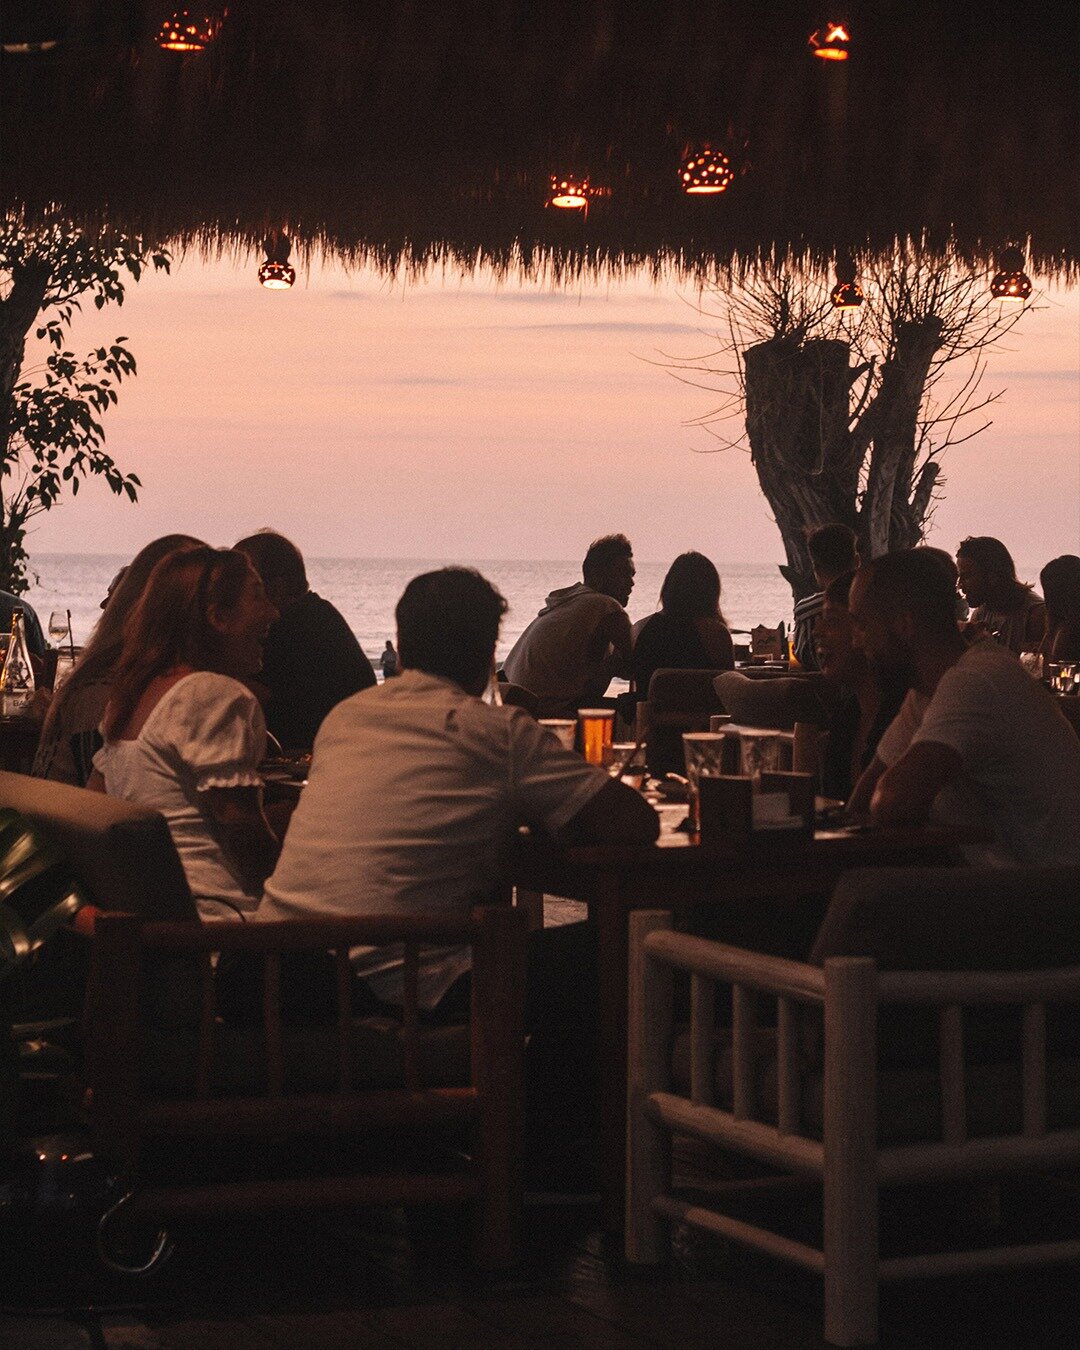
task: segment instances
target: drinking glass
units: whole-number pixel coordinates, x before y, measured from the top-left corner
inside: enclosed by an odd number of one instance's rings
[[[538,723],[553,733],[559,741],[563,748],[571,751],[575,750],[576,722],[571,719],[552,719],[540,718]]]
[[[694,835],[698,834],[700,827],[700,806],[698,786],[702,776],[720,776],[723,772],[725,736],[722,732],[687,732],[682,735],[686,773],[690,786],[690,814]]]
[[[48,624],[48,633],[55,646],[61,645],[70,638],[70,627],[67,611],[54,611],[50,613]]]
[[[578,714],[581,731],[582,752],[588,763],[600,766],[607,764],[611,757],[613,739],[614,709],[580,709]]]
[[[775,733],[766,731],[757,732],[745,731],[740,734],[741,746],[742,773],[751,778],[755,785],[760,781],[761,774],[776,772],[779,764],[780,738]]]

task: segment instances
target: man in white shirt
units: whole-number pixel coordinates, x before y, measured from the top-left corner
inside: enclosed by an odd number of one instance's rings
[[[493,899],[504,849],[523,822],[570,842],[652,843],[660,832],[656,811],[637,793],[563,747],[521,708],[488,705],[481,699],[494,670],[494,651],[506,601],[484,578],[470,569],[448,568],[412,579],[396,607],[400,676],[348,698],[327,714],[316,739],[307,785],[290,823],[278,865],[267,884],[256,919],[461,911]],[[595,1076],[593,1043],[596,991],[589,925],[581,923],[545,930],[530,935],[526,1017],[531,1128],[583,1125]],[[420,1007],[435,1020],[448,1020],[467,1008],[468,948],[423,950],[417,983]],[[403,965],[401,947],[354,949],[354,967],[371,1010],[402,1003]]]
[[[630,541],[619,533],[592,542],[582,564],[583,582],[551,591],[541,611],[524,630],[502,666],[508,680],[527,689],[539,699],[539,715],[547,717],[575,716],[579,707],[588,706],[604,695],[613,675],[629,676],[632,643],[631,626],[625,609],[634,585],[635,569]]]
[[[995,843],[987,860],[1002,864],[1054,865],[1080,862],[1080,742],[1046,689],[1031,678],[1012,654],[989,640],[968,645],[956,626],[954,588],[934,549],[917,549],[888,554],[862,568],[851,585],[850,610],[857,642],[882,675],[908,681],[912,688],[899,714],[878,745],[870,807],[871,820],[887,826],[919,822],[931,817],[944,823],[979,823],[992,829]]]

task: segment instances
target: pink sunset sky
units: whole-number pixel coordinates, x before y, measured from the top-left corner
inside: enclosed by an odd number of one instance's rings
[[[783,552],[745,451],[705,454],[711,437],[688,424],[717,401],[652,363],[714,351],[720,322],[702,316],[693,287],[639,278],[563,288],[477,276],[391,282],[370,271],[315,265],[287,293],[262,290],[253,258],[207,262],[190,254],[174,263],[172,275],[146,275],[121,309],[87,310],[73,332],[75,350],[126,334],[140,366],[107,419],[108,449],[144,486],[137,507],[119,501],[96,482],[36,524],[29,549],[40,552],[127,553],[159,534],[181,529],[223,544],[266,524],[285,531],[311,556],[453,559],[574,559],[597,533],[624,529],[641,558],[663,561],[692,546],[722,561],[777,562]],[[1080,551],[1080,288],[1049,288],[1002,347],[989,354],[985,389],[1005,391],[990,429],[945,457],[946,492],[930,540],[948,548],[971,532],[997,534],[1029,568],[1059,553]]]

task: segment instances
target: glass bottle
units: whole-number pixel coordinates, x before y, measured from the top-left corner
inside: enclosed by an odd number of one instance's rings
[[[25,711],[35,691],[35,680],[24,628],[24,616],[21,609],[15,608],[12,615],[11,633],[0,679],[0,697],[4,716],[18,715]]]

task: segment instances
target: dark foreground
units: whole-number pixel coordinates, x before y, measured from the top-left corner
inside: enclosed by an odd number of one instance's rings
[[[526,1212],[526,1259],[513,1275],[480,1279],[467,1268],[466,1215],[454,1212],[376,1211],[192,1223],[177,1232],[177,1253],[157,1278],[146,1284],[113,1285],[68,1256],[50,1272],[44,1259],[8,1251],[3,1255],[4,1315],[0,1320],[0,1346],[29,1350],[103,1346],[179,1350],[271,1350],[275,1347],[346,1347],[371,1350],[394,1347],[620,1347],[669,1346],[791,1350],[821,1346],[821,1287],[810,1277],[682,1230],[674,1235],[672,1264],[661,1272],[632,1271],[606,1256],[591,1205],[530,1205]],[[1080,1345],[1080,1283],[1076,1269],[1064,1268],[895,1287],[884,1291],[881,1345],[899,1347],[1060,1347]],[[59,1290],[66,1286],[70,1302],[65,1314]]]

